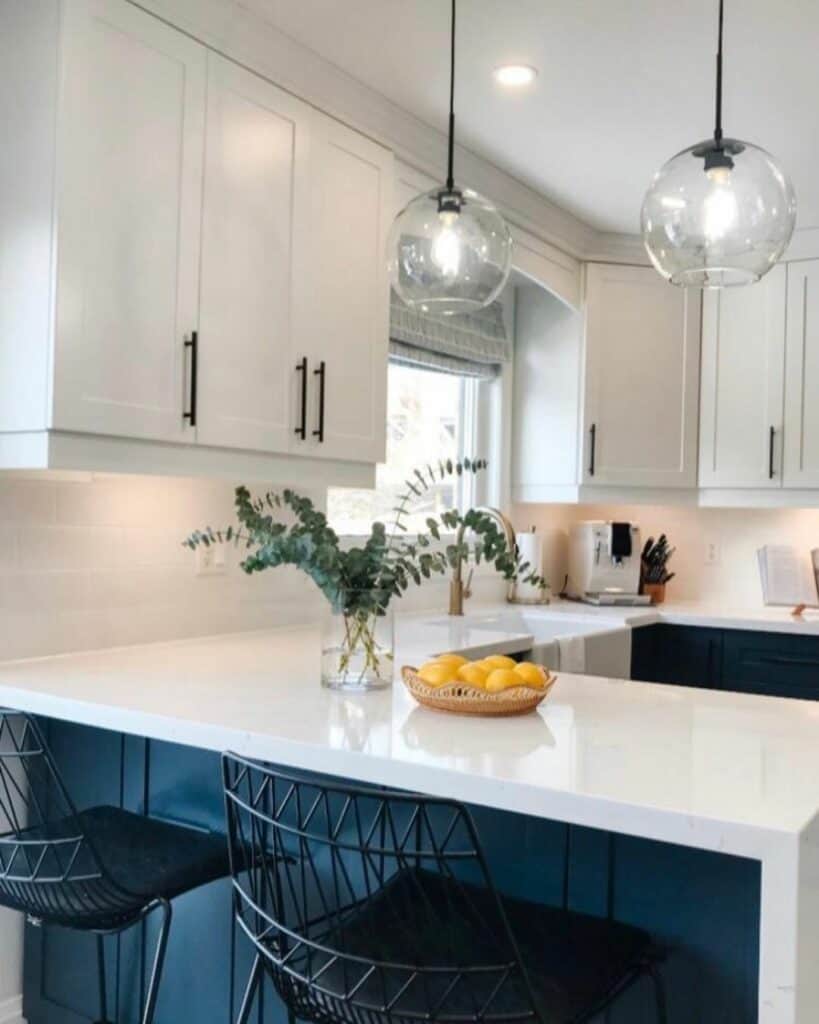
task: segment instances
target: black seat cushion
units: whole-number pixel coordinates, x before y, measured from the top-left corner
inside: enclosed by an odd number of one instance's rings
[[[496,964],[512,959],[494,896],[486,889],[460,883],[427,871],[407,870],[397,875],[374,897],[361,905],[343,925],[318,938],[325,946],[352,957],[422,967]],[[533,903],[503,898],[503,905],[531,984],[537,1016],[548,1024],[563,1024],[583,1020],[636,975],[645,959],[655,956],[650,936],[640,929],[616,922]],[[356,1002],[377,1012],[384,1001],[384,977],[374,974],[365,979],[366,966],[312,954],[311,973],[319,972],[319,994],[305,986],[295,992],[291,979],[279,976],[303,1011],[318,1021],[327,1018],[361,978],[363,982],[355,993]],[[442,1020],[474,1013],[475,999],[489,998],[498,976],[475,976],[448,995],[437,1016]],[[517,972],[492,999],[491,1015],[502,1015],[510,1020],[531,1018],[532,1003]],[[392,1010],[391,1020],[409,1020],[423,1012],[431,991],[429,981],[409,984]],[[442,992],[449,979],[441,977]]]
[[[171,898],[228,874],[229,866],[227,839],[223,834],[205,832],[108,806],[100,806],[79,813],[80,823],[113,880],[127,890],[148,899],[160,897]]]
[[[53,852],[43,859],[37,882],[0,882],[0,902],[48,922],[83,928],[112,928],[136,917],[147,904],[159,897],[168,899],[229,874],[229,862],[226,836],[201,831],[109,806],[99,806],[79,812],[77,817],[64,818],[26,829],[19,838],[30,843],[59,841],[83,835],[89,842],[114,886],[99,878],[84,882],[58,880],[74,847],[63,847],[61,861]],[[73,862],[71,876],[100,873],[87,844],[83,844]],[[18,854],[12,867],[23,868],[22,856]],[[34,846],[28,860],[35,859],[41,850]],[[13,835],[5,839],[14,847]],[[59,843],[52,849],[60,851]]]

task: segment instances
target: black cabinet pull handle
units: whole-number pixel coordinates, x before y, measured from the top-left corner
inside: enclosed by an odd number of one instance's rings
[[[318,376],[319,380],[319,399],[318,428],[313,431],[313,436],[317,437],[319,443],[324,443],[325,415],[326,366],[326,362],[322,359],[318,369],[314,370],[314,375]]]
[[[185,350],[190,349],[190,370],[191,376],[190,399],[189,411],[183,411],[183,419],[188,421],[191,427],[196,427],[197,417],[198,379],[198,331],[193,331],[189,339],[185,340],[184,344]]]
[[[769,479],[773,479],[775,475],[775,427],[771,425],[769,433]]]
[[[308,362],[305,356],[296,366],[296,371],[301,374],[301,402],[300,425],[295,428],[295,434],[303,440],[305,440],[307,435],[307,384]]]
[[[819,660],[808,657],[785,656],[783,655],[777,656],[761,655],[758,660],[761,664],[797,667],[807,667],[819,670]]]
[[[590,477],[595,475],[596,449],[596,440],[597,428],[596,424],[592,424],[590,428],[590,452],[589,473]]]

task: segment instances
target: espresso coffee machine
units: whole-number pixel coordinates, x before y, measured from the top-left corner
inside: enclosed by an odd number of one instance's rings
[[[641,543],[639,526],[632,523],[601,521],[583,521],[571,526],[569,540],[569,574],[567,592],[569,596],[591,604],[602,605],[648,605],[651,597],[639,594]]]

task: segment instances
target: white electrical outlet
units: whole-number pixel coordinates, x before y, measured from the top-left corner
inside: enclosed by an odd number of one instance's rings
[[[219,544],[209,546],[201,545],[196,552],[196,576],[204,576],[222,575],[227,573],[226,554],[224,545]]]
[[[721,550],[719,542],[715,540],[710,540],[706,542],[705,551],[705,565],[719,565],[721,560]]]

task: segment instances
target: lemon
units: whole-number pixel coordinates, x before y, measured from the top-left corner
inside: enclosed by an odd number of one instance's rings
[[[433,658],[434,662],[441,663],[450,663],[458,667],[468,664],[468,659],[460,655],[452,653],[446,653]]]
[[[522,685],[522,680],[520,675],[511,669],[505,668],[495,668],[489,675],[486,680],[485,687],[488,692],[495,693],[500,692],[509,688]]]
[[[459,680],[477,687],[483,688],[489,673],[488,668],[479,663],[473,663],[460,666],[457,673],[457,677]]]
[[[424,664],[418,671],[418,676],[427,684],[434,687],[439,687],[456,679],[458,670],[458,666],[448,662],[431,661]]]
[[[513,672],[519,676],[521,681],[527,686],[539,689],[545,687],[546,677],[546,673],[542,666],[529,662],[522,662],[517,664]]]
[[[482,663],[493,669],[504,669],[511,670],[515,668],[516,664],[515,660],[507,656],[499,655],[492,655],[485,658]]]

